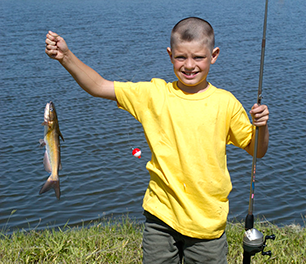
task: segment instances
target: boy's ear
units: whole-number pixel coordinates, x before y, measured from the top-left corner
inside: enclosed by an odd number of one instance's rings
[[[172,52],[170,47],[168,47],[167,50],[169,56],[172,63],[173,63],[172,58]]]
[[[212,53],[211,60],[211,64],[214,64],[216,61],[220,53],[220,49],[217,47],[215,48],[214,48]]]

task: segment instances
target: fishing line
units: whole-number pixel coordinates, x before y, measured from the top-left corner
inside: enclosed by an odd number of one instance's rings
[[[131,143],[132,142],[130,138],[130,127],[128,121],[128,117],[126,117],[125,121],[127,125],[128,133],[128,140],[130,147],[132,151],[132,154],[134,157],[141,158],[141,155],[142,153],[140,148],[134,148]],[[115,73],[113,74],[116,76],[120,79],[127,82],[132,82],[135,77],[137,73],[137,71],[132,77],[130,80],[124,78]],[[141,64],[140,69],[144,64],[143,62],[142,65]]]
[[[125,121],[127,125],[128,131],[128,140],[130,147],[132,151],[132,154],[134,157],[141,158],[141,155],[142,153],[140,148],[134,148],[131,143],[132,142],[130,138],[130,132],[128,120],[128,117],[126,117]]]

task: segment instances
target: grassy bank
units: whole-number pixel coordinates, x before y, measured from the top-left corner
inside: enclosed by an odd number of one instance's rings
[[[142,234],[143,226],[135,223],[130,218],[124,218],[120,220],[106,220],[94,223],[88,226],[70,228],[56,229],[34,230],[26,232],[21,231],[8,235],[0,231],[0,263],[141,263],[142,252],[141,247]],[[274,253],[271,258],[258,254],[252,259],[252,263],[295,263],[297,264],[306,263],[306,228],[294,225],[280,228],[274,225],[267,223],[256,223],[256,228],[266,235],[274,233],[277,236],[275,241],[269,240],[266,250],[270,250]],[[229,246],[228,263],[242,263],[242,241],[244,230],[243,224],[239,223],[228,223],[227,228],[227,235]]]

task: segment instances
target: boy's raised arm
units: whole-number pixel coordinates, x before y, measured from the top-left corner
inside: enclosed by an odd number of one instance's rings
[[[95,71],[91,68],[78,59],[69,49],[64,39],[55,33],[50,30],[46,36],[46,47],[45,51],[47,55],[51,58],[59,61],[62,65],[72,76],[81,87],[87,92],[93,96],[98,97],[104,98],[112,100],[116,100],[115,92],[114,87],[114,83],[105,79]]]

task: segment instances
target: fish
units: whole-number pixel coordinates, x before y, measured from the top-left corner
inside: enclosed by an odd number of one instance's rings
[[[61,163],[60,138],[64,141],[64,139],[60,131],[59,126],[58,119],[54,104],[51,100],[50,102],[46,104],[44,111],[44,122],[41,124],[44,125],[44,139],[39,141],[41,146],[45,146],[45,150],[43,162],[45,170],[50,173],[49,177],[40,190],[38,194],[42,194],[48,191],[52,188],[54,189],[57,199],[60,199],[61,192],[60,191],[59,175],[59,171],[62,167]]]

